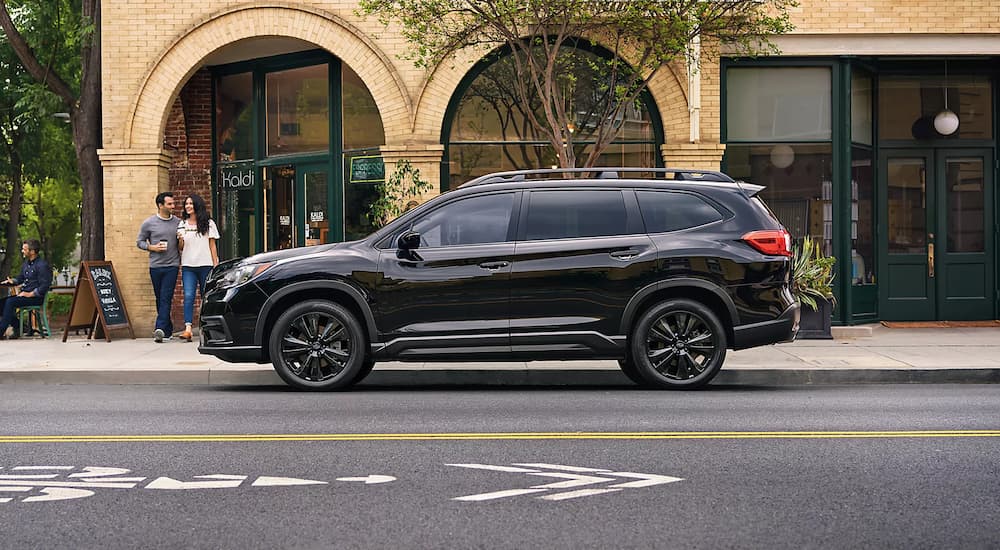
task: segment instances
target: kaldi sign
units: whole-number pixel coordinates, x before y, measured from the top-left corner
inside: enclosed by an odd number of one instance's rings
[[[239,164],[225,165],[219,167],[219,182],[220,188],[229,189],[252,189],[255,185],[255,168],[252,162]]]

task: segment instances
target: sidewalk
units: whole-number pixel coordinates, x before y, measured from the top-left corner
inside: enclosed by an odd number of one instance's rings
[[[947,328],[891,329],[873,324],[870,337],[829,340],[806,340],[730,353],[714,384],[786,385],[795,384],[910,383],[1000,383],[1000,328]],[[111,343],[74,336],[62,344],[61,333],[50,339],[24,339],[0,342],[0,384],[107,384],[284,385],[269,365],[231,364],[197,352],[197,344],[175,340],[158,345],[148,338],[130,339],[117,333]],[[631,385],[613,361],[542,361],[525,363],[378,363],[363,385],[415,386],[468,384],[487,385]]]

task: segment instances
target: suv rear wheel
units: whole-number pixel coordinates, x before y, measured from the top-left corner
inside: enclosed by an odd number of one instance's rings
[[[726,336],[724,327],[716,315],[707,307],[700,303],[685,299],[671,299],[655,305],[644,313],[636,324],[630,339],[630,354],[635,370],[649,385],[672,389],[689,389],[702,386],[710,381],[720,370],[726,356]]]
[[[356,382],[365,362],[365,340],[360,324],[349,311],[336,303],[319,300],[311,300],[293,306],[278,317],[270,337],[269,350],[276,372],[286,383],[300,389],[311,390],[331,390],[345,388]]]

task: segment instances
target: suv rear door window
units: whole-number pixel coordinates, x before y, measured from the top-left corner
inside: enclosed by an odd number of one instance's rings
[[[695,227],[722,220],[723,216],[717,209],[699,197],[693,194],[661,191],[636,191],[637,197],[644,222],[648,233],[658,233],[674,231]]]
[[[414,223],[411,229],[421,233],[421,247],[440,247],[504,242],[509,240],[508,236],[515,193],[503,193],[478,196],[456,201],[434,210]]]
[[[620,235],[628,234],[626,209],[622,192],[618,190],[574,190],[570,191],[531,191],[526,221],[525,240],[535,240],[558,239]]]

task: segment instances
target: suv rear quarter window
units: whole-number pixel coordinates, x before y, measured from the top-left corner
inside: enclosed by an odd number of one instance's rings
[[[708,224],[723,219],[723,215],[713,206],[694,194],[665,191],[637,191],[636,193],[642,216],[648,233],[660,233],[681,230]]]

